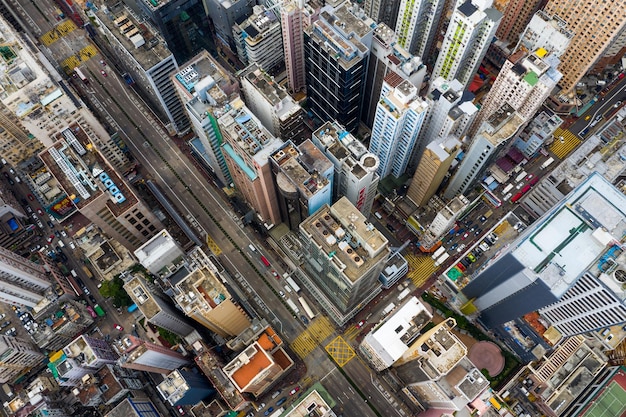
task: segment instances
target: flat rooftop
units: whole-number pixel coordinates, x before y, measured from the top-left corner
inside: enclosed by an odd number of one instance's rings
[[[95,13],[99,20],[106,28],[133,56],[138,63],[144,70],[148,70],[172,55],[171,51],[166,47],[165,42],[158,33],[149,20],[138,16],[128,7],[122,2],[108,3],[106,7],[99,7]],[[157,3],[161,6],[169,1],[159,0]],[[144,1],[145,3],[150,5],[150,1]]]
[[[300,224],[300,229],[310,235],[312,240],[335,262],[339,265],[346,277],[353,283],[359,280],[363,275],[364,271],[368,271],[375,264],[385,261],[389,252],[388,241],[385,236],[374,227],[356,208],[347,198],[343,197],[332,206],[323,208]]]
[[[614,242],[619,242],[626,232],[626,196],[621,193],[599,174],[594,173],[546,216],[543,221],[537,223],[513,248],[512,255],[527,268],[536,274],[551,287],[554,295],[560,297],[591,264]]]
[[[412,297],[392,315],[386,319],[364,338],[364,342],[368,344],[389,367],[392,364],[402,356],[418,333],[430,320],[432,316],[421,302],[416,297]]]
[[[285,190],[296,187],[303,196],[310,197],[319,191],[324,189],[329,183],[328,178],[324,177],[317,171],[310,172],[301,163],[299,159],[300,154],[297,148],[291,143],[285,143],[287,144],[271,155],[271,158],[277,166],[281,169],[280,173],[285,176],[277,175],[276,180],[280,187]],[[320,152],[319,154],[330,164],[327,158]],[[283,178],[287,178],[289,182],[284,181]]]

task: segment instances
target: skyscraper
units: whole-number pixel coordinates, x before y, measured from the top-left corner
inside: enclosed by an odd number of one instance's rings
[[[546,50],[540,49],[530,53],[520,50],[511,55],[504,64],[496,80],[483,102],[482,106],[469,130],[472,136],[483,122],[505,103],[511,106],[526,123],[533,117],[549,96],[561,78],[562,74],[556,70],[560,60],[554,55],[546,55]]]
[[[43,267],[4,248],[0,248],[0,301],[11,305],[33,307],[43,299],[45,293],[52,285]]]
[[[447,187],[444,194],[445,198],[450,199],[460,193],[464,193],[470,188],[483,172],[486,166],[497,156],[499,151],[503,148],[516,133],[525,122],[507,103],[490,116],[481,126],[478,132],[474,137],[459,167]]]
[[[122,367],[137,370],[164,374],[181,367],[190,363],[191,361],[178,352],[164,346],[140,339],[131,335],[126,335],[120,340],[114,342],[114,347],[120,355],[119,363]]]
[[[410,0],[401,0],[395,27],[399,45],[411,53],[422,58],[428,55],[432,48],[437,35],[437,29],[440,19],[442,18],[445,0],[418,0],[417,2]]]
[[[432,73],[432,78],[442,77],[448,81],[457,79],[465,88],[469,83],[476,72],[492,40],[501,18],[502,14],[495,9],[490,7],[491,1],[473,3],[469,0],[463,3],[459,2],[453,13],[445,35],[441,49]]]
[[[591,69],[593,65],[613,43],[626,24],[626,8],[622,2],[588,2],[581,0],[549,0],[544,9],[548,15],[559,16],[567,25],[567,29],[574,34],[567,50],[561,57],[561,63],[557,69],[564,75],[558,84],[564,92],[570,92],[584,75]]]
[[[524,49],[528,52],[533,52],[542,49],[546,50],[549,54],[561,57],[567,49],[574,35],[567,27],[567,23],[558,16],[553,16],[549,15],[543,11],[538,11],[532,17],[525,29],[520,36],[519,41],[515,47],[515,50]]]
[[[285,141],[292,140],[297,143],[301,141],[305,130],[303,109],[287,92],[281,85],[277,82],[262,68],[254,63],[239,73],[240,81],[247,107],[259,118],[265,128],[273,135]]]
[[[0,337],[0,383],[11,383],[21,375],[29,370],[35,365],[42,362],[45,356],[41,353],[37,347],[30,342],[19,338],[2,335]]]
[[[424,207],[436,192],[447,174],[456,155],[461,146],[461,141],[451,136],[445,139],[436,139],[426,146],[425,150],[420,158],[412,180],[407,192],[407,197],[413,201],[417,206]]]
[[[374,22],[364,14],[357,16],[352,11],[352,7],[345,4],[336,9],[326,5],[320,12],[319,19],[304,31],[307,98],[310,109],[321,123],[330,120],[336,120],[350,132],[356,132],[359,123],[364,95],[364,86]]]
[[[545,320],[564,336],[570,336],[626,322],[626,301],[622,287],[626,279],[626,257],[619,241],[626,231],[626,197],[599,173],[593,173],[563,200],[525,232],[462,289],[463,293],[479,311],[481,319],[487,326],[495,326],[537,310]]]
[[[281,218],[277,203],[275,186],[270,163],[267,157],[282,146],[283,141],[270,134],[257,117],[239,99],[232,102],[229,111],[217,120],[224,140],[222,147],[226,161],[236,189],[241,194],[262,220],[268,224],[278,224]]]
[[[216,43],[220,43],[234,51],[236,50],[232,30],[233,25],[239,20],[243,20],[252,13],[252,9],[255,4],[255,1],[245,0],[202,0],[206,12],[211,19],[213,24],[216,37]]]
[[[387,240],[349,201],[345,196],[329,207],[325,206],[300,224],[304,266],[309,282],[305,284],[313,293],[322,306],[338,325],[343,325],[359,311],[381,291],[378,278],[390,253]]]
[[[236,50],[240,60],[245,65],[249,65],[254,64],[265,71],[270,71],[283,62],[284,53],[282,40],[281,27],[281,23],[275,14],[276,10],[268,10],[262,6],[258,5],[253,7],[253,14],[243,21],[237,21],[233,26],[233,34],[236,46]]]
[[[306,85],[304,54],[304,28],[310,25],[313,20],[317,19],[317,11],[313,10],[310,6],[303,1],[295,0],[291,0],[284,3],[280,10],[285,62],[289,91],[292,92],[300,92]]]
[[[405,171],[412,154],[429,107],[427,102],[418,95],[418,88],[408,81],[405,80],[396,85],[384,83],[375,116],[370,142],[369,151],[379,157],[379,164],[377,172],[382,178],[392,175],[398,179]]]
[[[532,17],[544,0],[509,0],[507,4],[501,21],[496,32],[496,36],[498,40],[503,41],[507,44],[514,45],[518,42],[521,34],[525,29]]]
[[[227,112],[230,101],[238,97],[239,89],[237,80],[230,74],[207,52],[203,52],[188,61],[180,71],[172,75],[174,86],[179,95],[197,138],[191,140],[190,144],[198,156],[223,185],[229,185],[232,181],[221,147],[222,138],[217,121],[218,117]]]
[[[124,288],[132,300],[137,306],[148,322],[152,324],[163,328],[182,337],[186,336],[193,332],[194,328],[185,321],[183,314],[174,307],[161,295],[161,291],[154,284],[149,282],[137,275],[128,280],[124,285]]]
[[[334,166],[334,175],[332,179],[333,195],[334,200],[345,197],[362,213],[369,216],[377,192],[377,188],[380,178],[377,172],[379,161],[377,156],[368,151],[363,144],[336,122],[327,122],[314,132],[311,141],[324,153]]]
[[[361,119],[368,127],[372,127],[384,80],[387,75],[392,72],[396,74],[397,78],[407,80],[420,89],[426,74],[426,67],[419,56],[414,56],[401,47],[396,40],[396,35],[392,29],[384,23],[380,23],[375,27],[368,65],[365,87],[368,92],[364,101]]]
[[[227,338],[236,336],[250,326],[250,318],[237,301],[233,299],[227,288],[222,283],[223,277],[220,277],[217,268],[204,267],[193,271],[175,283],[174,287],[176,291],[174,299],[185,315],[191,318],[222,337]]]

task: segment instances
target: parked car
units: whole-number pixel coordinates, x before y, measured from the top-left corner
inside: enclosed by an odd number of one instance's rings
[[[465,233],[461,238],[461,240],[463,240],[467,239],[467,238],[469,235],[469,233]]]
[[[108,75],[104,70],[100,70],[100,73],[105,77],[109,76]]]
[[[456,247],[460,246],[456,243],[454,244],[450,247],[450,250],[454,250],[458,248]]]
[[[464,250],[466,246],[465,244],[461,244],[457,249],[457,252],[460,252]]]
[[[124,330],[123,326],[122,326],[118,324],[114,324],[114,328],[119,331],[123,331]]]
[[[269,407],[264,413],[264,416],[268,416],[270,413],[274,411],[274,408],[273,407]]]
[[[300,389],[300,387],[299,386],[295,387],[295,388],[291,390],[289,394],[292,395],[296,394]]]

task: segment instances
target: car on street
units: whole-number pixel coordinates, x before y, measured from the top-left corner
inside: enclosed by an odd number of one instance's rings
[[[29,193],[27,196],[27,197],[30,201],[34,201],[34,197],[33,195]]]
[[[105,77],[109,76],[108,75],[104,70],[100,70],[100,73]]]
[[[458,244],[457,243],[453,244],[450,248],[450,250],[455,250],[458,246]]]
[[[274,270],[273,269],[272,274],[276,279],[279,279],[280,277],[280,275]]]
[[[124,330],[123,326],[122,326],[118,324],[114,324],[114,328],[119,331],[123,331]]]
[[[533,174],[530,174],[526,176],[526,181],[527,181],[531,180],[534,176]]]
[[[100,63],[104,66],[106,66],[106,62],[104,60],[100,60]]]
[[[359,321],[356,326],[357,329],[361,328],[364,325],[364,321]]]
[[[279,293],[282,298],[285,298],[285,293],[281,290],[279,290]]]
[[[69,244],[70,247],[73,251],[76,247],[74,243],[75,242],[70,241]]]
[[[474,232],[475,236],[477,236],[481,234],[482,233],[482,229],[478,228],[480,229],[478,229]]]
[[[94,304],[97,304],[97,302],[94,296],[90,294],[88,297],[90,301]]]
[[[52,234],[50,235],[49,235],[47,239],[47,243],[49,243],[49,244],[54,240],[55,236],[56,235]]]
[[[310,324],[309,323],[309,321],[307,317],[303,315],[300,315],[300,318],[302,322],[306,325]]]
[[[266,405],[265,403],[261,403],[257,408],[256,411],[261,411]]]
[[[44,214],[43,210],[39,209],[41,208],[37,208],[36,210],[39,215],[41,216],[45,215]]]
[[[458,251],[459,253],[463,250],[464,250],[466,246],[465,244],[461,244],[457,249],[457,253]]]
[[[67,237],[67,233],[63,230],[62,229],[61,234],[63,237]]]
[[[299,390],[300,392],[300,387],[298,387],[300,386],[296,387],[290,391],[289,395],[295,395]]]
[[[26,210],[29,214],[32,213],[33,213],[33,211],[31,207],[30,206],[26,206]]]
[[[185,410],[179,405],[177,405],[176,408],[179,414],[181,415],[185,415]]]
[[[277,401],[276,406],[280,406],[287,401],[287,397],[283,397]]]
[[[467,238],[469,235],[469,233],[465,233],[461,238],[461,240],[463,240],[467,239]]]
[[[264,416],[268,416],[270,413],[274,411],[274,408],[273,407],[269,407],[264,413]]]

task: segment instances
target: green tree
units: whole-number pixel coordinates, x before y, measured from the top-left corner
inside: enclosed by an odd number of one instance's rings
[[[129,306],[133,303],[131,299],[126,292],[123,287],[124,283],[122,279],[117,275],[113,280],[109,281],[104,281],[99,291],[103,297],[112,298],[114,307],[125,307]]]

